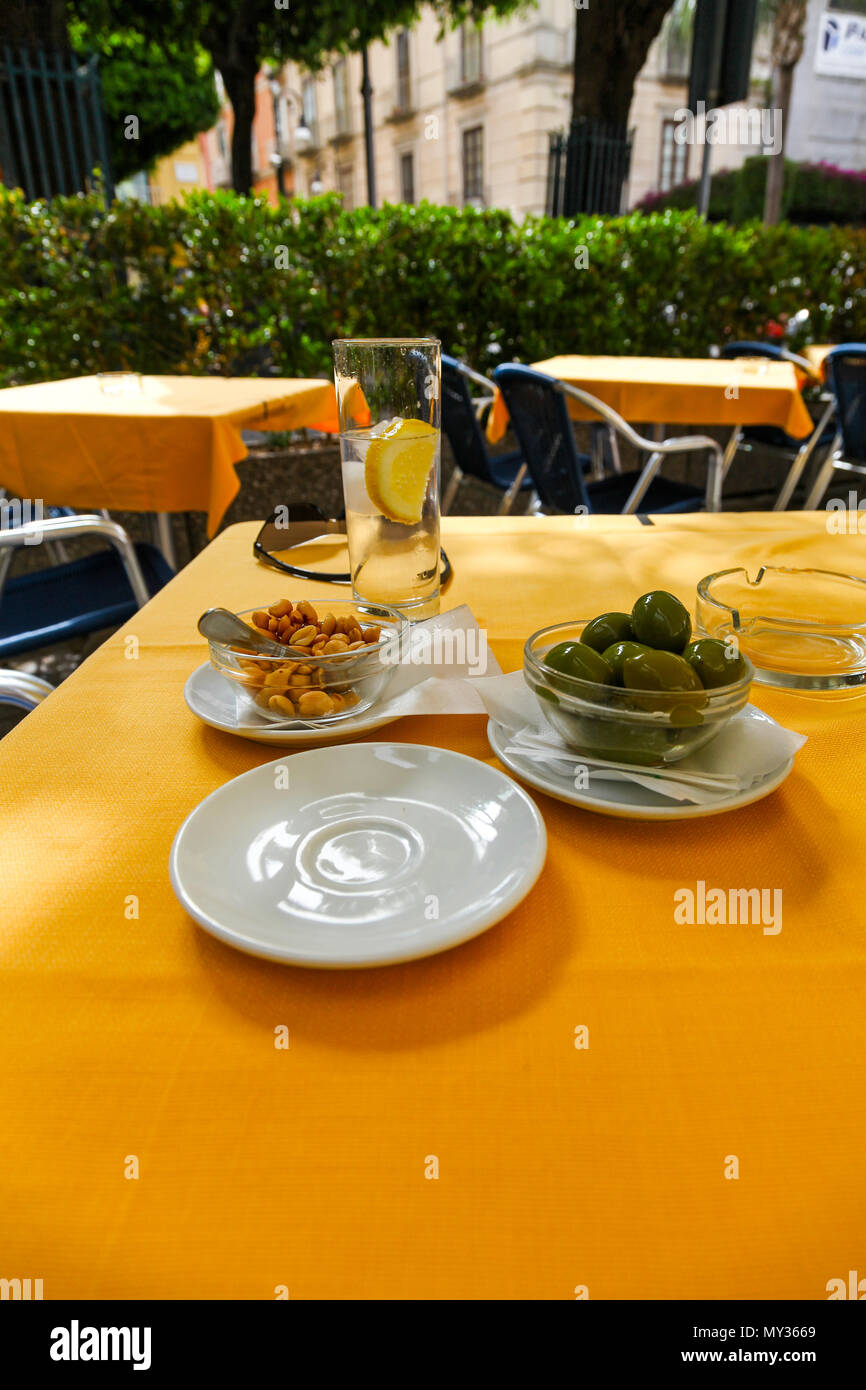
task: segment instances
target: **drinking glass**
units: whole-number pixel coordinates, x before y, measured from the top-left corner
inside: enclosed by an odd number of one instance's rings
[[[333,342],[335,376],[339,410],[341,459],[349,558],[354,597],[359,601],[387,604],[413,622],[439,612],[440,574],[440,517],[439,500],[441,367],[438,339],[393,339],[338,339]]]

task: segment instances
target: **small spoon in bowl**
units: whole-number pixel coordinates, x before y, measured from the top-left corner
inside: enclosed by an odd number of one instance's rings
[[[227,609],[216,607],[208,610],[198,620],[197,629],[205,638],[226,645],[242,645],[261,655],[294,658],[301,660],[309,660],[310,652],[299,648],[295,648],[267,638]]]

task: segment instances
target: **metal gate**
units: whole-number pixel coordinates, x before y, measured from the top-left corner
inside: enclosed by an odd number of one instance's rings
[[[114,194],[97,57],[82,60],[71,54],[4,45],[0,51],[0,180],[9,187],[21,187],[29,201],[93,188],[98,170],[107,203],[111,202]]]
[[[581,117],[567,132],[553,132],[550,137],[547,190],[547,214],[551,216],[568,216],[579,213],[617,214],[622,210],[623,189],[629,173],[633,134],[624,128]]]

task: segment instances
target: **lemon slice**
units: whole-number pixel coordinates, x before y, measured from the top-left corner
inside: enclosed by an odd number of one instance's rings
[[[430,473],[434,463],[438,432],[425,422],[417,419],[401,419],[373,438],[369,445],[365,462],[365,487],[371,501],[388,519],[406,524],[420,522]]]

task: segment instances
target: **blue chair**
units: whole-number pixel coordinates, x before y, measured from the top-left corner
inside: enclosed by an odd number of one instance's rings
[[[711,511],[720,509],[721,449],[717,442],[703,435],[653,441],[642,438],[611,408],[587,392],[523,365],[505,364],[496,369],[493,379],[502,394],[542,507],[560,513],[595,513],[683,512],[700,510],[705,504]],[[571,395],[637,448],[650,454],[644,469],[597,480],[587,480],[584,475],[584,457],[578,453],[566,401]],[[705,491],[657,475],[665,455],[693,450],[709,450],[711,459]]]
[[[834,409],[831,398],[825,400],[826,408],[816,428],[803,438],[795,438],[777,426],[746,426],[734,432],[725,452],[723,475],[740,449],[750,451],[756,446],[783,454],[789,461],[789,469],[773,509],[778,510],[786,509],[807,464],[817,448],[832,446],[836,429],[829,423]],[[805,359],[783,348],[762,342],[739,341],[724,345],[719,356],[726,360],[757,357],[777,362],[790,362],[804,370],[813,380],[818,380],[814,367]]]
[[[471,476],[494,488],[502,494],[499,513],[509,512],[518,491],[532,487],[520,450],[493,456],[489,454],[484,435],[467,383],[471,381],[487,390],[493,400],[494,383],[444,353],[441,358],[442,374],[442,428],[449,442],[454,461],[454,468],[442,501],[442,513],[448,513],[464,477]]]
[[[34,520],[0,529],[0,659],[125,622],[173,577],[173,572],[157,547],[145,543],[133,544],[121,526],[98,515],[71,515]],[[109,542],[108,548],[78,560],[55,565],[10,579],[8,575],[15,549],[41,542],[58,543],[81,536],[98,536]]]
[[[819,471],[812,489],[804,505],[804,509],[816,509],[837,470],[866,477],[866,343],[847,343],[834,348],[825,358],[825,374],[835,401],[838,431],[829,454]]]

